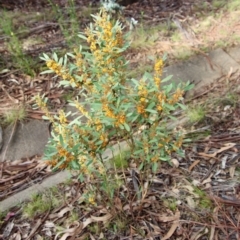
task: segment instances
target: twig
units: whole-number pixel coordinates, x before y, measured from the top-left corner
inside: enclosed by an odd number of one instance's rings
[[[185,102],[186,103],[192,102],[191,101],[196,99],[206,94],[215,88],[217,86],[214,86],[209,89],[195,96],[190,99],[186,99]]]
[[[198,52],[204,56],[207,60],[210,66],[213,71],[215,70],[213,66],[213,64],[211,60],[207,54],[201,50],[197,48],[193,47],[191,47],[192,50]]]

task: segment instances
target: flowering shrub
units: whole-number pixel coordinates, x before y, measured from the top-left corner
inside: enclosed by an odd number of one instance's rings
[[[162,59],[157,59],[154,68],[154,73],[152,74],[146,72],[140,80],[131,79],[127,78],[127,62],[123,55],[129,44],[122,32],[123,29],[119,21],[113,22],[105,10],[101,10],[99,14],[93,17],[95,22],[90,25],[80,37],[86,40],[89,45],[89,51],[83,51],[82,47],[75,49],[73,54],[69,53],[62,58],[58,58],[56,54],[51,58],[45,54],[42,58],[46,63],[49,69],[46,73],[53,72],[63,80],[59,83],[64,86],[71,86],[79,90],[79,96],[84,97],[84,102],[78,99],[72,100],[71,105],[76,107],[81,114],[72,121],[67,120],[69,113],[60,110],[58,115],[53,117],[48,111],[46,104],[48,100],[37,96],[37,103],[45,112],[45,118],[51,121],[53,125],[52,136],[48,144],[45,155],[48,164],[55,168],[65,169],[66,168],[79,170],[82,177],[106,173],[106,164],[102,156],[104,150],[112,145],[114,139],[126,140],[130,147],[131,157],[140,169],[145,166],[149,166],[156,170],[158,161],[169,161],[172,152],[180,152],[183,138],[180,132],[176,132],[167,129],[166,124],[172,118],[171,113],[176,109],[184,106],[180,102],[183,96],[184,91],[188,89],[189,85],[184,87],[179,86],[175,87],[173,83],[161,87],[161,83],[167,81],[171,78],[161,79],[164,64]],[[134,136],[141,129],[141,134]]]

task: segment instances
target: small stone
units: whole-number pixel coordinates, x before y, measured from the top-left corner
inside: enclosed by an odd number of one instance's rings
[[[179,161],[176,159],[171,159],[171,163],[172,163],[174,167],[178,168],[179,166]]]

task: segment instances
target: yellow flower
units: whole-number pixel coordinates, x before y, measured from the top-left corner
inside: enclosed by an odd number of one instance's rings
[[[154,79],[155,85],[159,88],[161,83],[161,79],[160,78],[155,76]]]
[[[66,116],[63,110],[60,110],[59,113],[59,121],[62,125],[63,124],[67,122],[67,120]]]
[[[61,64],[60,66],[56,61],[49,59],[51,60],[46,61],[46,63],[47,67],[53,71],[58,75],[61,74],[62,68]]]
[[[159,156],[155,155],[157,156],[153,156],[151,159],[152,162],[157,162],[159,158]]]
[[[78,110],[85,116],[90,119],[88,112],[87,112],[81,104],[77,101],[75,101],[75,105]]]
[[[155,63],[154,70],[158,75],[162,75],[163,65],[163,61],[164,60],[160,59]]]
[[[168,103],[173,105],[174,104],[176,103],[182,98],[184,91],[178,88],[174,94],[173,93],[172,99],[168,100]]]
[[[162,111],[163,109],[161,105],[157,105],[157,109],[158,111]]]
[[[126,120],[126,116],[123,114],[122,114],[116,117],[115,127],[116,126],[117,128],[120,124],[124,124]]]
[[[164,92],[159,92],[161,93],[158,93],[157,97],[160,104],[163,104],[161,103],[166,101],[166,96]]]
[[[109,107],[107,103],[104,103],[102,107],[102,109],[105,113],[106,116],[112,118],[116,118],[114,113],[113,112]]]
[[[89,196],[88,201],[89,203],[93,205],[96,204],[95,199],[93,196]]]
[[[141,104],[137,106],[137,112],[140,114],[144,114],[145,112],[145,106],[144,106]]]
[[[57,165],[58,161],[55,159],[51,159],[53,160],[48,160],[47,159],[46,164],[52,167],[55,167]]]

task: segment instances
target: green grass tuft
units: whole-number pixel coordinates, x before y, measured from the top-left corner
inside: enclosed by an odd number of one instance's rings
[[[61,200],[54,194],[55,190],[54,188],[52,193],[51,190],[51,188],[48,193],[38,194],[33,195],[31,201],[25,204],[22,211],[24,216],[31,219],[32,218],[33,218],[39,214],[42,214],[48,211],[52,208],[54,207],[58,207],[61,203]]]
[[[3,115],[3,123],[6,125],[14,124],[17,121],[22,121],[27,117],[27,113],[25,107],[23,106],[17,106],[19,107],[15,107],[11,109],[6,110]]]
[[[204,109],[202,108],[204,107],[198,106],[197,107],[188,109],[187,111],[187,115],[189,119],[190,122],[192,123],[196,123],[200,122],[204,119],[206,114]]]

